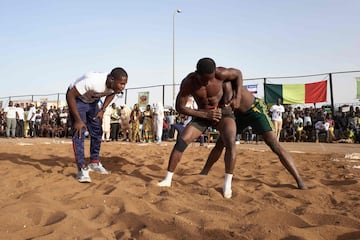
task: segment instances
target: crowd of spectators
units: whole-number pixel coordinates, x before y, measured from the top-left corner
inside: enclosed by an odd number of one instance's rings
[[[333,114],[330,107],[323,106],[319,108],[308,107],[304,108],[298,107],[294,108],[290,105],[287,105],[283,114],[283,121],[282,130],[280,136],[280,141],[289,142],[337,142],[360,143],[360,109],[358,106],[354,107],[354,106],[339,107]]]
[[[157,142],[173,140],[177,133],[178,125],[182,125],[186,117],[175,113],[174,109],[165,110],[160,104],[148,105],[142,111],[137,103],[131,108],[125,105],[117,106],[114,102],[105,111],[102,124],[103,130],[102,140],[106,142],[111,141],[150,142]],[[0,136],[11,138],[35,138],[33,137],[67,138],[72,136],[70,112],[67,107],[57,108],[54,106],[37,106],[33,103],[28,103],[22,104],[16,103],[14,107],[14,101],[9,101],[9,105],[0,110]]]
[[[340,107],[332,114],[331,109],[324,106],[320,108],[308,107],[294,107],[285,104],[282,116],[282,128],[280,134],[279,141],[284,142],[331,142],[360,143],[360,111],[359,107],[348,106],[347,109]],[[164,109],[161,104],[155,104],[140,108],[137,103],[131,108],[125,105],[118,106],[114,103],[107,108],[103,121],[103,141],[157,142],[174,140],[176,136],[183,128],[190,119],[186,116],[177,114],[175,110],[171,109]],[[53,106],[36,106],[32,103],[21,104],[11,101],[8,106],[1,109],[0,118],[0,136],[11,138],[49,137],[54,138],[67,138],[72,136],[71,127],[71,121],[67,107],[57,108]],[[237,141],[243,140],[246,142],[250,141],[257,137],[249,126],[243,132],[237,136]],[[269,110],[269,118],[272,114]],[[210,132],[215,129],[209,129]]]
[[[15,105],[15,118],[13,119],[13,114],[8,115],[14,111],[12,105],[14,105],[13,101],[9,101],[9,105],[1,109],[0,118],[0,135],[2,136],[15,138],[40,137],[70,137],[70,125],[68,107],[58,108],[51,106],[48,108],[45,106],[36,107],[34,103],[21,104],[17,103]]]

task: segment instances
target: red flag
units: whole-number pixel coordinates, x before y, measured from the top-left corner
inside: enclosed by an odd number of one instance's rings
[[[324,80],[324,81],[312,83],[305,84],[305,103],[311,103],[322,102],[326,102],[327,100],[327,80]]]

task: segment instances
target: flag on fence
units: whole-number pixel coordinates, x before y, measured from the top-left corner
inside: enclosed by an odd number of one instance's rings
[[[245,85],[245,86],[249,92],[251,92],[253,94],[257,94],[257,84],[252,84],[248,85]]]
[[[356,77],[357,83],[357,99],[360,99],[360,77]]]
[[[318,82],[303,84],[265,84],[264,88],[265,94],[265,99],[266,103],[275,103],[278,98],[282,99],[283,104],[301,104],[308,103],[327,102],[327,80],[323,81]]]

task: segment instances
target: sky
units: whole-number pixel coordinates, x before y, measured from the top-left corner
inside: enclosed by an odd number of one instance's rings
[[[212,57],[219,66],[239,68],[245,79],[281,76],[288,76],[349,71],[360,71],[360,1],[356,0],[233,0],[121,0],[106,0],[102,1],[86,0],[73,0],[51,1],[47,0],[25,1],[10,1],[0,0],[0,75],[1,79],[0,98],[9,96],[60,93],[65,93],[69,84],[88,71],[110,72],[113,67],[124,67],[129,75],[127,88],[132,88],[173,83],[173,55],[175,59],[175,83],[179,84],[188,73],[194,70],[197,60],[203,57]],[[355,78],[360,76],[360,72],[334,76],[337,102],[348,102],[355,101]],[[281,79],[279,83],[299,83],[292,79]],[[172,88],[166,90],[167,97],[172,96]],[[314,81],[322,80],[322,77],[316,77]],[[181,9],[181,13],[176,13],[176,9]],[[133,97],[138,93],[131,91]]]

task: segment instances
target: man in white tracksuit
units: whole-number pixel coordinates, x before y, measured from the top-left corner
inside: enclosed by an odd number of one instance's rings
[[[162,103],[159,102],[155,104],[154,111],[154,128],[155,142],[161,142],[162,138],[163,129],[164,111],[164,109]]]

